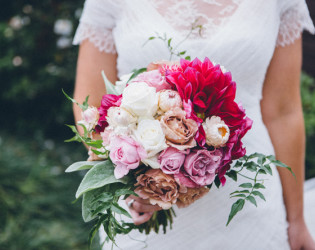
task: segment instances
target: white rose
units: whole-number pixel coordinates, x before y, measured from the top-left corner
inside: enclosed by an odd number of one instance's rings
[[[159,121],[157,120],[153,120],[147,119],[145,120],[141,120],[138,125],[137,129],[134,132],[135,140],[141,144],[143,146],[147,153],[147,159],[143,160],[144,163],[149,165],[154,168],[159,167],[159,165],[149,163],[152,162],[158,162],[155,159],[157,154],[163,150],[167,148],[167,146],[165,140],[165,136],[162,129]]]
[[[122,94],[124,89],[125,89],[128,81],[132,75],[134,73],[129,73],[131,74],[126,74],[121,76],[119,81],[116,81],[115,86],[115,90],[117,91],[118,95]]]
[[[224,146],[227,141],[228,141],[230,134],[229,128],[228,127],[221,118],[216,116],[212,116],[211,118],[208,117],[203,124],[202,124],[206,134],[206,141],[207,145],[217,147]]]
[[[93,129],[94,129],[98,122],[99,117],[99,113],[97,109],[98,108],[92,107],[88,107],[86,110],[81,112],[81,114],[82,120],[77,123],[84,125],[88,131],[91,131]]]
[[[158,96],[154,87],[150,87],[144,82],[138,82],[127,86],[124,90],[122,96],[122,101],[121,106],[133,114],[140,117],[148,117],[148,118],[152,117],[156,114],[158,106]]]

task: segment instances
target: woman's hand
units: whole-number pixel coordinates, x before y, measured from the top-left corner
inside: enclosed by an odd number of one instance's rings
[[[156,205],[151,205],[148,199],[142,199],[142,198],[131,195],[126,199],[126,201],[127,205],[131,200],[135,200],[134,201],[129,208],[133,221],[135,225],[139,225],[144,223],[150,220],[150,219],[154,212],[158,211],[162,209],[160,206]]]
[[[315,243],[310,234],[308,230],[304,220],[300,220],[293,222],[289,222],[289,224],[288,233],[290,246],[292,250],[315,250]]]

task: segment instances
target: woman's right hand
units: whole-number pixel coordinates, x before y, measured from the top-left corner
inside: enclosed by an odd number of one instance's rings
[[[133,221],[135,225],[139,225],[149,221],[153,214],[153,213],[162,209],[160,206],[156,205],[151,205],[148,199],[142,199],[142,198],[131,195],[125,200],[126,204],[130,204],[131,201],[134,200],[129,207],[130,213],[132,217]]]

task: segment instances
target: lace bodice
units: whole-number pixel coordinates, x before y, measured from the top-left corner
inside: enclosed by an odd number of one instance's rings
[[[304,29],[314,33],[314,28],[304,0],[181,0],[87,0],[84,9],[74,43],[77,44],[87,38],[101,51],[118,54],[117,67],[119,76],[127,73],[136,68],[144,67],[153,61],[169,58],[169,51],[161,40],[155,39],[143,46],[146,40],[157,33],[167,35],[175,45],[183,41],[177,49],[186,51],[192,58],[197,57],[202,60],[207,56],[211,60],[221,64],[230,72],[237,85],[236,100],[241,102],[247,114],[254,122],[252,128],[243,139],[248,154],[258,152],[268,155],[275,153],[267,130],[262,120],[260,108],[260,102],[265,75],[276,46],[285,46],[295,41]],[[229,191],[237,189],[237,183],[228,182],[224,188],[211,190],[207,196],[184,209],[176,211],[177,216],[172,230],[165,235],[150,234],[147,239],[150,249],[284,249],[288,249],[286,216],[282,196],[282,191],[278,173],[274,167],[273,177],[266,182],[268,188],[264,194],[268,202],[259,202],[258,208],[248,205],[229,226],[224,227],[233,200],[229,200]],[[141,249],[144,245],[138,241],[131,240],[128,236],[121,236],[116,243],[123,249]],[[201,37],[197,32],[185,40],[191,26],[197,19],[203,28]],[[130,236],[139,240],[145,237],[135,233]],[[110,248],[107,244],[104,249]]]
[[[193,23],[203,27],[193,32],[189,39],[199,37],[202,39],[206,39],[210,38],[225,25],[245,0],[185,0],[181,1],[173,0],[147,0],[164,19],[169,24],[183,35],[187,35],[187,30],[191,29]],[[93,0],[87,0],[85,6],[84,12],[81,18],[81,21],[74,39],[74,44],[79,44],[83,39],[88,39],[94,43],[96,47],[105,52],[112,53],[116,53],[115,44],[112,35],[112,30],[116,25],[115,20],[119,16],[120,8],[124,5],[123,0],[112,1],[102,0],[97,1]],[[300,36],[302,30],[306,29],[311,32],[313,28],[306,5],[304,1],[284,0],[278,3],[278,12],[280,23],[278,30],[277,46],[285,46],[291,44]]]
[[[202,25],[201,34],[201,38],[206,39],[212,36],[221,27],[226,23],[236,10],[242,0],[199,0],[201,1],[189,0],[180,1],[174,0],[170,0],[166,2],[165,0],[149,0],[154,7],[165,19],[171,26],[180,31],[182,35],[186,35],[188,30],[190,30],[192,25],[192,20],[195,20],[196,25]],[[195,32],[192,37],[199,36],[199,32]],[[165,8],[167,3],[168,8]]]

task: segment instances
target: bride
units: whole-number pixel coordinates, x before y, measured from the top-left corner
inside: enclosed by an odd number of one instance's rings
[[[178,0],[87,0],[73,44],[80,44],[75,91],[75,99],[81,102],[89,95],[90,105],[99,106],[102,97],[105,93],[104,84],[100,73],[103,69],[113,83],[121,76],[136,68],[145,67],[151,62],[170,57],[168,51],[162,41],[154,40],[144,46],[144,42],[152,35],[166,33],[176,45],[180,43],[179,50],[186,50],[192,59],[196,57],[202,60],[206,57],[221,64],[232,73],[233,78],[237,84],[237,101],[242,102],[247,114],[254,122],[253,127],[243,139],[248,153],[259,152],[266,154],[275,154],[278,159],[292,167],[296,177],[296,181],[288,171],[274,168],[273,175],[266,183],[265,195],[267,202],[259,202],[258,209],[250,205],[240,212],[227,228],[225,224],[233,200],[229,198],[230,190],[235,190],[238,184],[229,182],[221,189],[213,188],[207,196],[184,209],[177,209],[173,229],[168,231],[166,235],[152,233],[147,236],[134,232],[130,235],[118,237],[117,246],[123,249],[139,249],[145,246],[142,241],[145,240],[150,249],[315,249],[315,244],[304,220],[303,199],[305,135],[299,87],[301,66],[301,32],[305,29],[314,33],[314,28],[304,0]],[[135,200],[129,209],[135,224],[145,223],[158,208],[139,198],[131,197]],[[310,207],[315,206],[315,200],[308,196],[306,215],[315,218],[315,208],[311,212]],[[195,21],[200,29],[194,29],[189,37],[185,39]],[[80,120],[80,112],[76,107],[74,111],[76,119]],[[315,235],[315,225],[309,225],[311,232]]]

